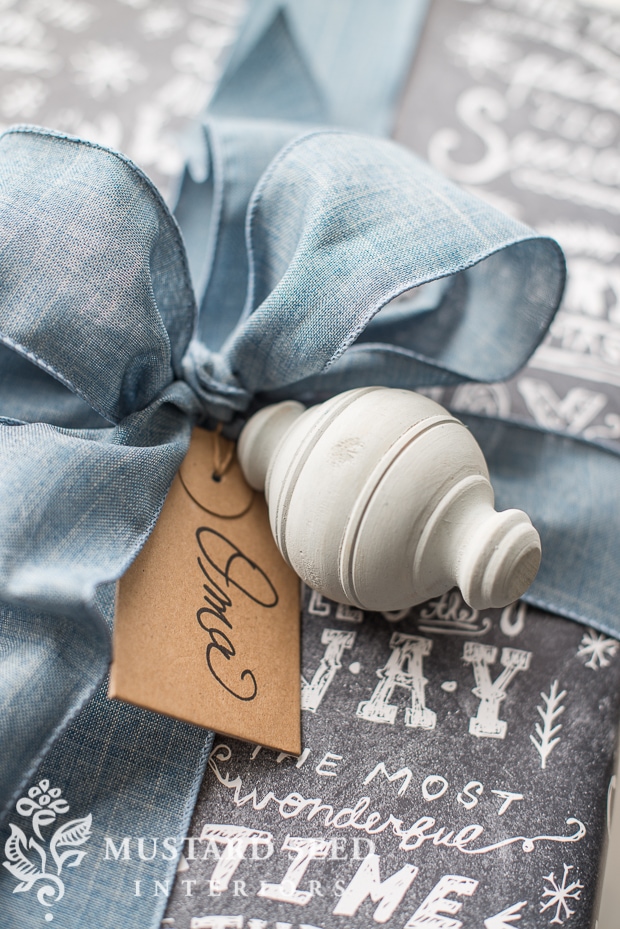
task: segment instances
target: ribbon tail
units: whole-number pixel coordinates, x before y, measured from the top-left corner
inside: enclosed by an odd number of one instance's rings
[[[520,424],[459,412],[458,416],[472,431],[482,448],[488,464],[498,509],[520,507],[528,513],[541,536],[543,558],[537,578],[523,599],[533,605],[584,623],[619,638],[617,545],[620,502],[619,461],[617,453],[586,441]]]

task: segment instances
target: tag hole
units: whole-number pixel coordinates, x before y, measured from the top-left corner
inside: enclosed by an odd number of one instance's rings
[[[223,477],[215,472],[213,472],[212,475],[212,480],[217,483],[220,483]]]

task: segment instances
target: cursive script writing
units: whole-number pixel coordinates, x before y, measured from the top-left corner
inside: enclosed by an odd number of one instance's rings
[[[209,761],[209,766],[220,784],[233,792],[232,801],[238,808],[250,804],[254,810],[261,810],[271,805],[276,807],[281,817],[287,820],[298,816],[305,817],[308,822],[319,816],[325,828],[352,829],[371,835],[386,833],[399,839],[398,850],[413,851],[429,843],[435,846],[444,846],[469,855],[484,855],[514,844],[520,844],[523,852],[530,853],[538,842],[572,843],[581,841],[587,832],[584,824],[574,817],[566,818],[566,824],[574,830],[567,835],[542,834],[531,836],[520,835],[512,836],[487,844],[472,846],[485,832],[484,826],[473,823],[469,824],[456,833],[442,826],[435,830],[436,821],[434,817],[422,816],[410,826],[391,814],[386,815],[376,810],[369,812],[371,798],[367,796],[360,797],[350,806],[335,810],[332,804],[326,803],[320,798],[305,798],[300,793],[292,792],[280,799],[270,790],[260,799],[256,786],[247,794],[241,795],[244,788],[242,778],[238,775],[234,777],[221,771],[219,765],[229,762],[233,756],[230,747],[224,743],[218,743],[212,752]]]
[[[234,627],[227,613],[233,608],[233,593],[237,591],[254,603],[268,609],[275,607],[278,602],[278,595],[272,583],[263,570],[220,532],[208,527],[201,527],[196,530],[196,538],[200,552],[197,562],[205,581],[203,585],[205,606],[197,611],[196,620],[209,636],[206,652],[206,662],[211,674],[226,691],[239,700],[250,701],[257,697],[258,685],[253,671],[247,667],[238,674],[237,688],[240,682],[249,686],[247,692],[241,692],[223,679],[226,664],[238,656],[235,647],[228,633],[219,626],[213,624],[214,619],[232,632]]]

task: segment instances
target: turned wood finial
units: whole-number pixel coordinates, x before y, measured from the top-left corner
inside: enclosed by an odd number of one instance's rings
[[[368,610],[392,611],[407,608],[459,586],[466,602],[475,609],[506,606],[524,594],[537,573],[541,555],[540,539],[525,512],[513,509],[497,513],[484,456],[468,429],[440,405],[412,391],[373,387],[350,390],[308,410],[292,400],[264,408],[248,421],[239,439],[238,458],[251,487],[265,491],[273,534],[283,557],[307,584],[333,600]]]

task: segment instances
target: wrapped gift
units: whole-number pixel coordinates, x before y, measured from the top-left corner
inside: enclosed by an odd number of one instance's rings
[[[253,5],[207,113],[193,139],[174,218],[149,180],[122,155],[58,132],[20,126],[0,138],[2,285],[1,313],[2,481],[3,722],[0,778],[4,815],[0,926],[153,924],[234,927],[350,925],[351,920],[413,926],[589,925],[594,911],[617,713],[617,452],[599,441],[613,438],[614,418],[582,390],[562,407],[567,423],[547,412],[562,383],[525,375],[511,382],[546,334],[564,290],[564,259],[556,242],[452,183],[402,147],[384,141],[424,18],[425,4],[398,3],[389,15],[375,3],[315,5],[263,1]],[[365,614],[305,590],[302,643],[302,753],[297,757],[218,737],[198,727],[106,698],[115,586],[149,537],[196,423],[234,438],[254,409],[285,398],[311,403],[369,383],[429,390],[453,404],[486,453],[499,508],[525,508],[541,535],[544,555],[540,573],[521,606],[472,611],[455,591],[403,613]],[[497,75],[512,74],[511,97],[518,101],[517,56],[495,39]],[[432,145],[431,158],[465,184],[446,133]],[[539,357],[566,367],[555,331]],[[521,19],[504,4],[474,14]],[[443,127],[422,122],[416,146]],[[517,405],[505,400],[518,395],[537,421],[533,426]],[[577,421],[595,430],[578,439]],[[555,179],[556,199],[570,189]],[[437,3],[429,28],[444,15]]]

